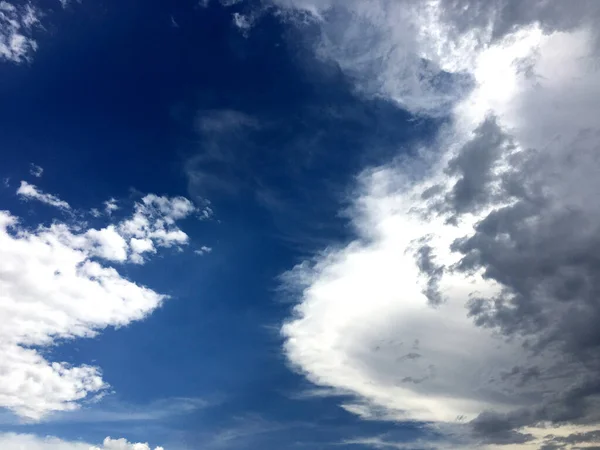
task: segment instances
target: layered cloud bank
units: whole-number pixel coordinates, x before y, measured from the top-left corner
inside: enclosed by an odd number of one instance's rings
[[[594,2],[514,2],[434,1],[430,2],[277,0],[289,17],[308,17],[321,30],[315,51],[339,64],[363,94],[383,96],[420,115],[448,116],[450,123],[440,131],[434,146],[420,149],[416,158],[401,157],[385,166],[366,170],[359,178],[350,216],[358,238],[346,246],[328,249],[284,275],[285,284],[299,292],[299,304],[282,330],[287,358],[314,383],[336,389],[353,397],[342,406],[367,419],[414,420],[454,425],[449,429],[465,448],[496,444],[543,445],[553,449],[598,444],[593,432],[577,442],[577,434],[542,443],[534,427],[580,424],[594,425],[600,422],[600,327],[599,280],[600,174],[600,87],[597,31],[594,27],[600,5]]]
[[[131,443],[124,439],[112,439],[108,436],[101,446],[93,446],[89,444],[81,442],[67,441],[52,437],[42,438],[32,435],[22,434],[6,433],[0,435],[0,447],[4,450],[20,450],[24,449],[31,450],[151,450],[151,447],[146,443]],[[154,450],[165,450],[161,447],[155,447]]]
[[[136,203],[132,216],[99,229],[89,228],[84,224],[55,221],[49,226],[27,227],[8,211],[0,211],[0,313],[2,320],[0,331],[0,349],[3,357],[0,363],[0,405],[27,419],[38,420],[50,412],[76,409],[83,400],[106,389],[108,385],[102,378],[100,368],[87,365],[72,366],[63,362],[48,361],[43,354],[43,348],[67,339],[92,337],[108,326],[119,327],[144,318],[161,305],[167,297],[127,279],[119,273],[120,265],[130,263],[143,264],[148,256],[165,247],[178,247],[188,242],[188,237],[177,225],[177,221],[197,212],[191,202],[181,197],[170,198],[149,194]],[[33,185],[22,182],[17,194],[69,211],[70,205],[57,197],[44,193]]]

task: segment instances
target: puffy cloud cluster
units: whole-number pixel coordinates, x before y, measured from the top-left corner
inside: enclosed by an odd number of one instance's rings
[[[29,60],[32,54],[37,48],[37,43],[31,36],[32,28],[39,22],[38,18],[39,12],[29,3],[17,6],[4,0],[0,1],[0,60],[6,60],[18,63]]]
[[[130,252],[128,256],[129,260],[135,263],[144,263],[144,253],[156,253],[156,247],[169,247],[182,245],[187,243],[188,237],[183,231],[176,226],[176,221],[184,218],[196,212],[196,208],[188,199],[181,197],[170,198],[157,196],[152,193],[144,197],[141,203],[136,203],[133,216],[118,225],[118,235],[128,240]],[[110,210],[107,205],[107,211]]]
[[[152,450],[150,446],[146,443],[129,443],[125,438],[117,439],[112,439],[108,436],[104,441],[102,447],[91,447],[90,450]],[[161,447],[155,447],[155,450],[165,450]]]
[[[122,277],[114,263],[142,263],[147,255],[162,247],[180,246],[188,242],[188,237],[175,223],[197,211],[191,202],[181,197],[169,198],[149,194],[136,204],[131,217],[100,229],[88,228],[56,221],[50,225],[29,229],[7,211],[0,211],[0,314],[3,318],[0,333],[0,350],[3,356],[0,362],[0,405],[25,418],[36,420],[50,412],[75,409],[81,400],[106,388],[99,368],[86,365],[74,367],[62,362],[53,362],[46,360],[39,349],[63,339],[91,337],[108,326],[123,326],[147,316],[165,300],[165,296]],[[25,183],[19,189],[22,195],[23,186],[39,200],[56,199]]]
[[[42,438],[34,435],[24,434],[6,433],[0,435],[0,447],[4,450],[20,450],[24,449],[31,450],[152,450],[150,446],[146,443],[131,443],[124,439],[112,439],[108,436],[101,446],[93,446],[83,442],[67,441],[52,437]],[[154,450],[165,450],[161,447],[155,447]]]
[[[367,419],[433,421],[466,436],[460,448],[511,445],[515,448],[577,448],[594,445],[594,425],[600,424],[600,303],[599,217],[600,125],[596,119],[600,104],[598,33],[593,25],[599,16],[600,4],[583,0],[570,3],[498,1],[358,1],[276,0],[281,5],[308,13],[322,30],[316,51],[340,64],[364,93],[389,97],[413,112],[431,115],[448,114],[451,124],[440,131],[435,143],[413,159],[403,156],[386,166],[367,170],[361,175],[350,213],[358,238],[348,245],[329,249],[284,275],[284,283],[298,291],[299,303],[283,330],[287,358],[314,383],[356,395],[342,406]],[[539,437],[541,425],[549,436],[560,426],[571,426],[572,436]],[[582,423],[593,427],[583,434]]]

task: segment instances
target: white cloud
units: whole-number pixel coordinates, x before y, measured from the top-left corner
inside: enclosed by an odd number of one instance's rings
[[[99,446],[94,446],[90,444],[78,441],[67,441],[54,437],[41,437],[30,434],[0,433],[0,447],[4,450],[107,450],[153,450],[147,443],[131,443],[124,439],[112,439],[108,437],[104,440],[103,444]],[[161,447],[155,447],[154,450],[165,450]]]
[[[524,344],[531,336],[517,331],[507,340],[496,326],[480,327],[467,309],[470,297],[497,299],[506,287],[498,281],[509,274],[474,269],[470,272],[456,269],[465,254],[454,245],[457,239],[474,236],[481,220],[514,201],[515,197],[493,197],[502,189],[518,189],[528,176],[545,177],[538,185],[552,212],[570,209],[582,242],[576,248],[593,245],[587,238],[600,212],[595,194],[598,190],[600,127],[596,118],[600,103],[598,37],[590,2],[574,2],[572,11],[556,14],[548,2],[530,2],[527,12],[519,7],[500,9],[501,2],[431,2],[276,0],[281,5],[307,10],[323,29],[316,50],[321,56],[334,59],[356,82],[360,91],[389,98],[415,113],[435,115],[448,112],[452,125],[441,130],[434,145],[412,160],[404,158],[361,174],[350,215],[357,237],[348,245],[328,248],[312,260],[302,263],[282,277],[287,291],[297,289],[299,300],[293,315],[282,328],[286,355],[294,366],[317,385],[355,394],[355,399],[341,405],[347,410],[370,420],[420,420],[441,423],[463,423],[488,410],[521,415],[514,428],[537,422],[548,411],[563,411],[561,402],[545,409],[541,405],[571,389],[573,380],[594,377],[588,368],[555,345],[533,354]],[[476,138],[478,128],[490,114],[498,120],[498,128],[511,137],[490,169],[489,196],[480,208],[449,222],[447,202],[460,180],[449,165]],[[423,74],[417,59],[431,60],[434,66],[457,75],[463,72],[473,83],[472,90],[450,93],[448,98],[431,82],[436,74]],[[565,302],[539,304],[548,321],[546,338],[555,339],[562,329],[553,327],[560,317],[573,314]],[[432,281],[445,300],[435,308],[426,294]],[[419,262],[418,251],[427,245],[431,277]],[[515,376],[527,368],[540,374],[530,384]],[[378,439],[369,446],[404,448],[399,444]],[[545,217],[532,216],[527,223],[514,222],[513,227],[528,227]],[[586,418],[592,422],[600,418],[594,402]],[[540,155],[534,166],[518,166],[531,155]],[[490,144],[473,150],[474,161],[491,148]],[[484,448],[488,441],[474,443],[472,448]],[[526,443],[507,448],[531,448]]]
[[[4,450],[82,450],[90,450],[91,445],[80,442],[67,442],[54,437],[40,437],[28,434],[23,434],[5,433],[0,435],[0,447]]]
[[[31,36],[32,27],[38,23],[38,17],[39,13],[29,2],[23,6],[16,6],[4,0],[0,2],[0,60],[6,60],[18,63],[30,60],[31,54],[37,50],[37,44]]]
[[[199,255],[202,255],[207,254],[212,252],[212,248],[207,246],[203,246],[199,249],[195,250],[195,253]]]
[[[0,405],[27,419],[36,420],[53,411],[66,411],[78,408],[80,401],[107,388],[99,368],[85,365],[74,367],[65,363],[48,361],[33,346],[48,346],[59,340],[94,336],[103,328],[123,326],[147,316],[165,300],[165,296],[122,277],[116,269],[106,263],[143,262],[142,254],[151,252],[150,248],[179,246],[187,243],[188,236],[174,223],[195,211],[192,203],[181,197],[169,198],[151,194],[136,203],[133,217],[101,229],[81,229],[59,222],[33,229],[25,228],[8,211],[0,211],[0,314],[4,320],[0,332]],[[21,187],[31,196],[59,200],[26,184]]]
[[[123,438],[119,439],[112,439],[108,437],[103,441],[103,446],[99,447],[93,447],[89,450],[151,450],[151,447],[146,443],[131,443]],[[161,447],[155,447],[155,450],[165,450]]]
[[[132,252],[130,259],[136,263],[144,263],[143,253],[155,253],[155,247],[176,247],[188,243],[188,236],[176,226],[175,222],[197,212],[197,208],[187,199],[182,197],[169,198],[150,194],[144,197],[141,203],[136,203],[133,216],[119,224],[119,234],[130,239],[130,247]]]
[[[17,189],[17,194],[27,199],[34,199],[52,206],[65,210],[71,210],[70,205],[56,196],[51,194],[47,194],[38,189],[35,185],[30,184],[25,181],[21,181],[20,187]]]
[[[496,287],[487,285],[481,277],[447,276],[442,289],[451,300],[437,308],[432,308],[423,292],[425,282],[413,256],[419,240],[429,235],[434,236],[439,263],[453,264],[458,258],[447,250],[453,240],[467,232],[470,223],[456,229],[444,223],[444,218],[426,221],[410,211],[418,204],[419,190],[411,188],[410,181],[390,169],[381,169],[364,175],[362,182],[365,190],[357,200],[354,224],[361,238],[344,248],[331,249],[311,263],[299,265],[285,276],[286,282],[304,289],[293,319],[283,326],[286,355],[316,384],[351,391],[367,402],[346,405],[346,409],[364,417],[430,421],[453,421],[460,416],[473,418],[484,409],[493,407],[505,410],[519,406],[520,398],[505,398],[488,385],[488,381],[498,370],[514,365],[524,357],[517,344],[504,343],[486,330],[474,326],[463,308],[464,299],[474,290],[494,292]]]
[[[253,25],[254,21],[254,17],[236,12],[232,15],[234,24],[245,36]]]
[[[583,0],[575,1],[570,8],[560,2],[533,1],[526,5],[516,0],[429,0],[270,0],[288,11],[304,11],[300,21],[305,22],[307,15],[320,26],[321,36],[316,40],[311,36],[317,54],[324,59],[335,61],[354,82],[359,91],[372,96],[381,96],[395,101],[410,111],[421,114],[440,115],[451,113],[452,106],[467,93],[470,78],[480,55],[515,29],[537,24],[548,32],[571,30],[578,26],[594,28],[599,10],[594,3]]]
[[[116,199],[112,198],[104,202],[105,210],[106,214],[110,216],[113,212],[118,210],[119,208]]]
[[[412,112],[437,115],[446,114],[454,102],[461,97],[463,89],[457,89],[460,84],[450,82],[450,77],[441,74],[444,70],[459,74],[468,66],[471,52],[489,41],[489,34],[482,30],[477,30],[468,35],[453,36],[450,32],[453,24],[447,24],[441,12],[440,1],[350,0],[273,0],[276,4],[302,10],[319,23],[322,35],[314,44],[317,55],[326,60],[334,60],[347,75],[352,78],[358,91],[370,96],[380,96],[393,100]]]
[[[31,165],[30,163],[30,174],[38,178],[40,178],[42,175],[44,170],[42,167],[32,163]]]
[[[86,249],[89,254],[111,261],[124,262],[127,258],[127,244],[124,238],[118,233],[113,225],[110,225],[100,230],[92,229],[87,231],[84,236],[87,238],[87,242],[88,248]],[[136,249],[132,247],[132,251],[136,252]]]
[[[153,254],[156,250],[153,243],[151,239],[145,239],[131,238],[130,243],[131,248],[133,252],[139,254],[147,252],[152,252]]]

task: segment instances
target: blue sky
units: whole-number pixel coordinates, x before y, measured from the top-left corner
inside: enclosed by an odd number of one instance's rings
[[[0,448],[12,450],[357,449],[576,449],[600,445],[597,369],[600,363],[597,248],[600,205],[597,201],[600,87],[596,76],[598,65],[597,3],[578,0],[570,8],[535,0],[527,9],[517,1],[299,0],[118,1],[114,0],[0,1],[0,316]]]

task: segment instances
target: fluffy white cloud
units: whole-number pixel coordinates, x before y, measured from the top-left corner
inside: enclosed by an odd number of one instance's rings
[[[26,199],[34,199],[52,206],[62,209],[67,210],[71,209],[69,204],[61,199],[54,195],[45,193],[40,190],[34,185],[30,184],[25,181],[21,181],[20,187],[18,189],[16,193]]]
[[[89,450],[151,450],[151,447],[146,443],[129,443],[125,438],[117,439],[112,439],[108,436],[104,441],[102,447],[93,447]],[[155,447],[155,450],[165,450],[161,447]]]
[[[39,12],[29,3],[17,6],[4,0],[0,2],[0,60],[6,60],[18,63],[28,60],[33,52],[37,49],[37,44],[31,36],[32,27],[38,23],[38,18]]]
[[[108,436],[101,446],[95,446],[82,442],[62,440],[54,437],[41,437],[29,434],[23,434],[5,433],[0,435],[0,447],[4,450],[106,450],[153,450],[147,443],[131,443],[124,439],[112,439]],[[161,447],[155,447],[154,450],[165,450]]]
[[[420,270],[415,256],[424,238],[431,236],[429,244],[436,249],[436,263],[451,265],[459,259],[448,250],[454,239],[464,235],[470,224],[457,228],[444,224],[445,219],[424,220],[411,211],[418,202],[420,191],[411,189],[410,180],[400,179],[393,169],[380,169],[364,175],[362,195],[358,199],[354,224],[361,238],[345,248],[331,249],[312,263],[304,263],[285,275],[286,282],[303,287],[301,303],[295,308],[295,318],[283,327],[288,357],[319,385],[330,386],[357,393],[366,403],[344,405],[349,410],[367,418],[389,418],[430,421],[454,421],[458,417],[474,418],[481,411],[492,406],[504,409],[520,406],[521,398],[502,396],[500,386],[495,390],[487,382],[501,369],[515,365],[525,358],[516,343],[506,343],[485,330],[475,326],[464,310],[464,299],[474,290],[496,293],[496,288],[487,284],[480,276],[446,276],[440,289],[450,300],[434,309],[424,293],[427,281]]]
[[[286,287],[298,290],[299,302],[283,330],[287,358],[314,383],[356,395],[342,407],[366,419],[428,421],[460,424],[454,430],[473,432],[472,448],[503,444],[523,449],[541,442],[527,426],[540,423],[600,422],[597,381],[599,341],[595,321],[600,315],[595,302],[598,274],[592,248],[597,248],[599,218],[600,126],[595,118],[600,107],[600,80],[597,76],[598,62],[597,3],[576,1],[568,11],[547,2],[530,2],[526,11],[513,1],[456,2],[276,0],[280,5],[303,10],[316,20],[323,32],[316,49],[323,57],[334,59],[356,82],[361,92],[389,97],[411,111],[428,115],[450,114],[451,125],[441,130],[432,148],[422,149],[414,160],[399,156],[398,161],[362,173],[350,214],[358,238],[346,246],[332,247],[284,275]],[[467,91],[449,81],[438,83],[441,70],[454,77],[464,76],[473,87]],[[404,448],[399,444],[380,439],[370,442],[371,446]],[[583,444],[576,437],[560,441],[561,449]]]
[[[135,205],[133,217],[101,229],[84,229],[55,221],[52,225],[30,229],[20,224],[17,218],[6,211],[0,211],[0,314],[3,319],[0,335],[0,405],[25,418],[37,420],[49,412],[76,409],[79,401],[106,388],[99,368],[85,365],[77,367],[46,360],[35,347],[50,345],[61,339],[91,337],[108,326],[122,326],[145,317],[160,305],[167,297],[122,277],[116,269],[106,263],[143,262],[142,255],[161,247],[179,246],[187,242],[188,236],[174,223],[195,211],[192,203],[180,197],[168,198],[150,194]],[[55,198],[34,189],[38,196]]]
[[[195,206],[187,199],[182,197],[168,198],[151,194],[145,196],[140,203],[136,203],[133,216],[119,224],[119,234],[128,238],[131,250],[130,261],[137,263],[144,263],[143,253],[155,253],[155,247],[166,247],[179,246],[187,243],[189,237],[175,225],[176,221],[184,218],[198,211],[203,219],[206,215],[205,211],[199,212]]]

